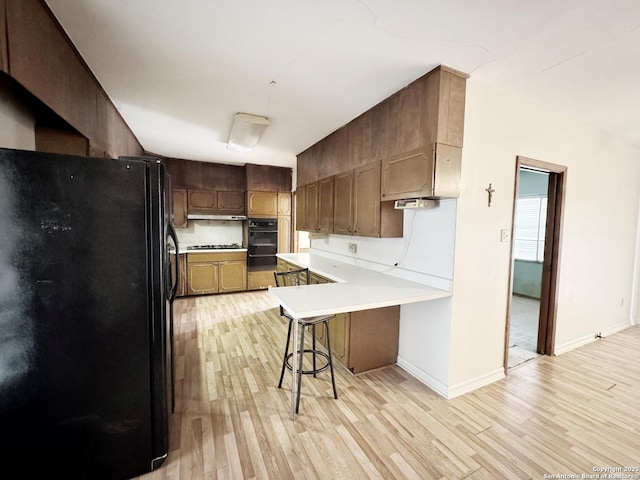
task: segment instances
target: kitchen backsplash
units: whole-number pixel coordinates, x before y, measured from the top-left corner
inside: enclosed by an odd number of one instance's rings
[[[189,220],[188,228],[182,228],[176,229],[180,246],[185,247],[195,245],[223,244],[230,243],[234,243],[243,244],[243,233],[245,222],[241,221],[200,220]]]

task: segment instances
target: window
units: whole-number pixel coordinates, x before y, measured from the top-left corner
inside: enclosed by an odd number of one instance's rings
[[[516,216],[514,234],[514,258],[518,260],[524,260],[542,262],[544,258],[545,236],[546,226],[547,196],[527,196],[517,198],[516,203]]]

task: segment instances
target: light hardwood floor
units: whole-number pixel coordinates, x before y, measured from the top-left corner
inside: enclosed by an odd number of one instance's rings
[[[289,418],[289,375],[282,390],[276,389],[287,325],[279,316],[275,305],[266,291],[179,299],[175,304],[177,363],[177,406],[171,420],[170,453],[164,467],[140,479],[363,479],[542,479],[546,475],[592,474],[594,467],[640,466],[640,325],[557,357],[543,357],[512,370],[506,379],[452,400],[443,399],[395,365],[356,377],[339,367],[336,372],[339,400],[332,399],[329,374],[325,371],[316,379],[304,377],[300,413],[294,423]]]

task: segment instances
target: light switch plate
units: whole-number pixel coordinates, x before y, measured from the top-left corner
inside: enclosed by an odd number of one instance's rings
[[[501,242],[509,242],[511,239],[511,235],[510,230],[506,229],[502,229],[501,232]]]

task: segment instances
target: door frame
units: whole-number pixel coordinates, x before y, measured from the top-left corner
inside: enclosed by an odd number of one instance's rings
[[[513,254],[513,236],[515,232],[516,210],[515,206],[519,190],[519,172],[523,168],[549,173],[547,216],[540,305],[538,331],[537,352],[546,355],[554,355],[556,326],[558,282],[561,248],[561,236],[563,221],[563,210],[567,176],[567,167],[520,156],[516,156],[514,203],[512,218],[512,237],[510,257],[509,286],[504,351],[504,369],[506,374],[508,370],[509,338],[513,288],[514,261]]]

